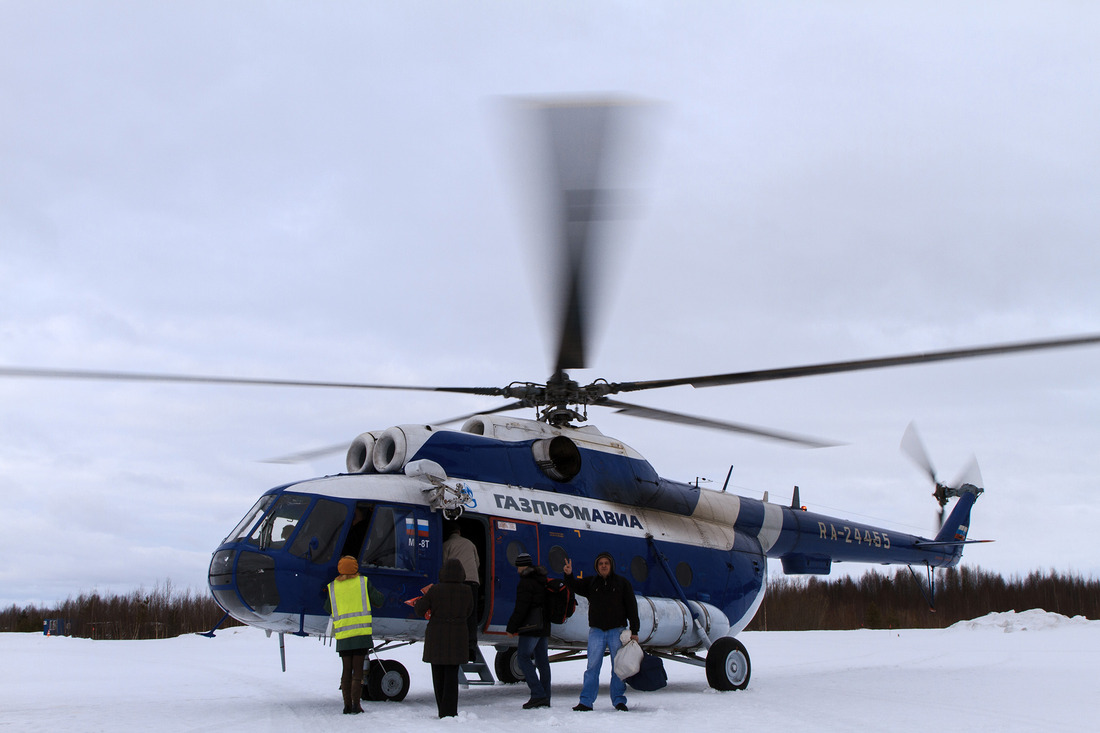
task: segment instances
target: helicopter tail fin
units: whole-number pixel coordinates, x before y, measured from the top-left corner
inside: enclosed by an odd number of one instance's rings
[[[935,537],[935,542],[945,544],[966,544],[970,521],[971,510],[980,491],[967,491],[963,489],[958,501],[946,519]]]
[[[965,545],[971,544],[992,542],[992,540],[967,540],[969,528],[971,508],[982,490],[964,491],[960,493],[958,501],[933,540],[918,540],[916,544],[921,548],[936,553],[936,560],[930,565],[937,567],[954,567],[961,559]]]

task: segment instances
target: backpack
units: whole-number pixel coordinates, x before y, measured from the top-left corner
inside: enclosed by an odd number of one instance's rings
[[[577,605],[576,599],[572,591],[565,585],[561,579],[549,578],[546,582],[547,593],[545,607],[547,615],[552,624],[564,624],[573,614]]]

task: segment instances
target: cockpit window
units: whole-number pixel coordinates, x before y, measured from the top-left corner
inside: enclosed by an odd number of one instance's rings
[[[265,495],[260,498],[252,508],[224,540],[226,542],[236,541],[244,538],[255,523],[267,510],[275,500],[275,495]]]
[[[248,538],[250,544],[258,545],[260,549],[277,548],[283,547],[292,535],[302,517],[309,506],[310,498],[306,496],[291,494],[283,494],[278,501],[262,522],[257,526]]]
[[[393,507],[376,507],[361,560],[362,563],[375,566],[408,570],[415,570],[416,548],[418,528],[417,521],[412,511]],[[427,526],[425,522],[424,532],[427,533]]]
[[[322,498],[318,500],[313,509],[303,521],[290,548],[291,554],[309,559],[314,563],[325,563],[332,557],[338,535],[348,517],[348,507],[341,503]]]

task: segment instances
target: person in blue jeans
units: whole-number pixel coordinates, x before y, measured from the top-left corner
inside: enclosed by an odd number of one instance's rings
[[[544,567],[534,565],[529,553],[520,553],[513,562],[521,578],[517,586],[515,607],[505,630],[510,634],[519,636],[516,660],[529,688],[531,698],[521,706],[525,709],[550,707],[551,689],[551,675],[548,654],[548,641],[551,630],[551,622],[545,608],[547,593],[547,572]]]
[[[630,581],[614,572],[614,559],[610,553],[602,552],[595,559],[596,575],[586,578],[574,578],[572,570],[572,559],[567,559],[563,566],[565,584],[577,595],[587,597],[589,606],[588,614],[589,630],[587,650],[587,667],[584,677],[579,703],[573,707],[573,711],[590,711],[598,694],[600,672],[605,651],[609,652],[613,660],[621,645],[621,633],[629,624],[631,639],[637,640],[639,625],[636,598]],[[625,684],[615,673],[612,665],[610,696],[615,709],[624,712],[628,710]]]

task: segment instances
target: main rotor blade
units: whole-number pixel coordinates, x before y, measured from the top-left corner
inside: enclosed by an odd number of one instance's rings
[[[520,401],[515,401],[499,407],[491,409],[477,411],[440,421],[430,423],[439,426],[460,422],[464,422],[469,419],[477,416],[493,414],[509,411],[522,408],[526,406],[524,402]]]
[[[559,248],[559,342],[554,371],[585,367],[590,307],[590,275],[595,245],[594,223],[607,216],[609,192],[603,188],[603,170],[612,116],[622,107],[618,103],[583,101],[572,103],[549,104],[537,108],[545,128],[550,149],[549,156],[558,224],[557,240]]]
[[[1030,341],[961,349],[918,353],[906,355],[792,367],[673,379],[629,382],[614,384],[616,393],[668,387],[688,384],[698,388],[786,379],[891,367],[932,362],[974,358],[997,355],[1096,344],[1100,343],[1100,334],[1068,338]]]
[[[345,442],[299,452],[292,454],[262,460],[263,463],[278,464],[294,464],[307,462],[315,459],[348,451],[350,442]]]
[[[815,438],[761,428],[743,424],[698,417],[675,412],[624,403],[605,398],[593,403],[596,405],[617,408],[615,412],[633,416],[732,432],[814,448],[836,446],[841,444]]]
[[[496,396],[504,393],[499,387],[454,387],[395,385],[343,382],[193,375],[92,370],[55,369],[30,367],[0,367],[0,377],[67,379],[75,380],[197,383],[236,385],[354,389],[368,389],[442,392]]]

